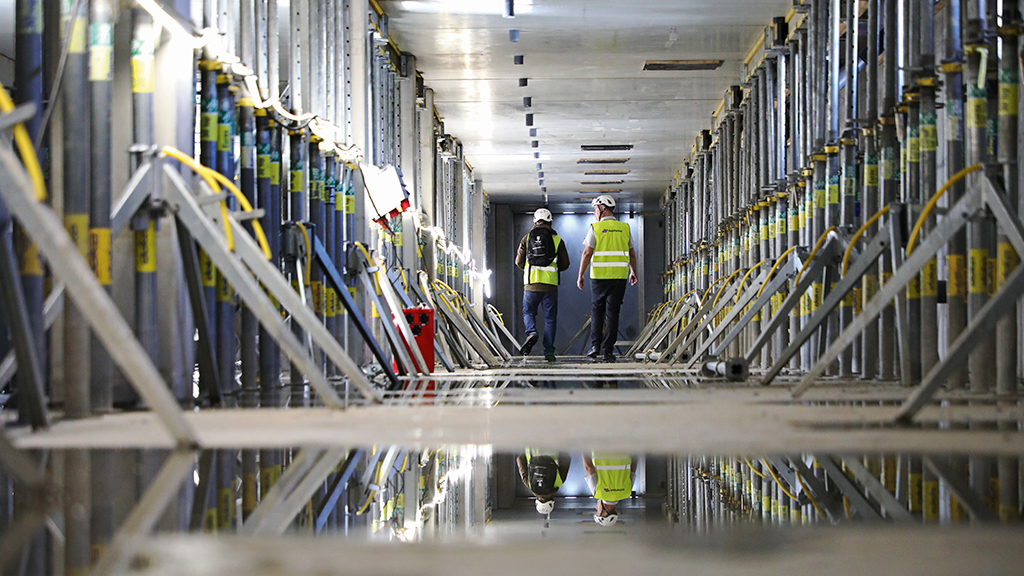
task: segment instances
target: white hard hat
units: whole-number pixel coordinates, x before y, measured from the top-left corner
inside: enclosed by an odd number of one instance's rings
[[[617,521],[618,517],[618,513],[614,511],[605,516],[601,516],[595,513],[594,519],[597,524],[605,527],[609,527],[614,525]]]
[[[608,195],[601,195],[594,199],[591,203],[594,206],[602,205],[607,207],[611,209],[614,209],[616,205],[615,199]]]
[[[554,500],[550,500],[546,502],[541,502],[540,500],[536,500],[536,506],[537,512],[544,515],[550,514],[554,508]]]
[[[553,218],[551,213],[547,208],[542,208],[535,211],[534,216],[534,222],[538,221],[551,222]]]

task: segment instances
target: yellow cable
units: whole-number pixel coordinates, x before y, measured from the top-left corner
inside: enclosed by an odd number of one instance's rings
[[[184,164],[205,180],[214,193],[218,193],[222,190],[216,180],[209,174],[213,171],[197,163],[190,157],[178,150],[169,147],[165,147],[161,150],[164,154],[173,158]],[[228,213],[226,203],[221,200],[220,206],[221,215],[225,231],[226,240],[228,245],[229,251],[234,252],[234,240],[233,235],[228,218]]]
[[[751,472],[758,476],[762,478],[767,478],[764,474],[760,472],[755,469],[753,464],[745,457],[744,456],[744,461],[748,466],[750,468]]]
[[[700,301],[701,306],[708,295],[709,295],[711,290],[720,282],[727,279],[727,277],[723,276],[717,280],[712,283],[706,290]]]
[[[832,226],[824,232],[818,239],[810,254],[806,260],[808,263],[812,261],[817,252],[821,247],[828,234],[836,230],[836,226]],[[800,279],[806,267],[800,269],[800,271],[795,278],[794,285],[799,284]]]
[[[799,483],[804,493],[807,494],[809,500],[820,516],[824,518],[827,517],[826,515],[819,505],[811,492],[807,487],[799,472],[796,472],[795,474]]]
[[[864,225],[853,235],[845,252],[842,263],[842,276],[846,275],[849,259],[855,244],[867,229],[882,216],[889,212],[889,206],[886,206],[879,211],[866,221]]]
[[[775,481],[779,486],[783,493],[795,501],[799,501],[799,499],[786,489],[786,488],[772,469],[772,468],[766,461],[762,460],[762,461],[769,473]]]
[[[738,269],[731,274],[727,277],[725,277],[725,281],[722,286],[717,293],[714,301],[713,302],[712,307],[716,306],[721,296],[729,285],[729,281],[742,270]]]
[[[306,250],[306,264],[305,271],[304,286],[307,286],[311,284],[311,277],[310,238],[307,230],[303,223],[300,221],[295,223],[302,233],[304,238]]]
[[[253,211],[253,207],[233,182],[222,174],[216,171],[206,168],[216,180],[229,189],[238,201],[242,211],[247,212]],[[255,218],[252,222],[254,232],[257,240],[267,260],[270,260],[271,256],[270,249],[262,226]]]
[[[18,149],[24,167],[29,175],[34,187],[37,200],[41,202],[46,200],[47,195],[44,177],[39,164],[38,158],[27,130],[22,123],[14,125],[12,131],[15,143]],[[0,82],[0,112],[8,114],[15,110],[15,105],[5,87]]]
[[[770,270],[768,275],[758,292],[756,298],[760,298],[761,295],[774,274],[784,261],[789,254],[794,251],[796,247],[795,246],[788,249],[779,257]]]
[[[913,228],[906,247],[906,256],[910,255],[915,245],[923,224],[943,194],[957,182],[965,177],[969,174],[982,169],[984,165],[977,163],[958,172],[953,176],[936,192],[924,207],[921,214],[915,224]]]
[[[765,259],[750,268],[741,280],[740,285],[740,290],[738,290],[734,301],[738,302],[742,294],[742,288],[745,283],[753,272],[766,262],[769,260]],[[761,293],[759,291],[758,295]]]

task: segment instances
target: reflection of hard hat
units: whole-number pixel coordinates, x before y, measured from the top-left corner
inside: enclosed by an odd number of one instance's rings
[[[535,211],[534,216],[534,221],[552,222],[553,217],[551,213],[548,209],[542,208]]]
[[[617,522],[618,517],[618,513],[616,511],[611,511],[608,515],[602,516],[595,513],[594,519],[597,524],[602,526],[609,527],[613,525]]]
[[[594,206],[602,205],[614,210],[616,204],[615,199],[608,195],[602,195],[595,198],[592,202],[593,207]]]
[[[550,500],[546,502],[541,502],[540,500],[536,500],[536,506],[537,512],[544,515],[549,514],[553,511],[554,507],[554,500]]]

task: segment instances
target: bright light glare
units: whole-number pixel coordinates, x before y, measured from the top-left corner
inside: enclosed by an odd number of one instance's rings
[[[201,38],[197,38],[184,27],[153,0],[138,0],[138,4],[151,15],[155,23],[168,30],[175,39],[187,41],[195,49],[200,48],[205,44],[206,40]]]
[[[480,14],[504,15],[504,0],[406,0],[401,3],[402,9],[412,12],[447,13]],[[532,0],[516,0],[515,5],[516,15],[530,13],[532,9]]]

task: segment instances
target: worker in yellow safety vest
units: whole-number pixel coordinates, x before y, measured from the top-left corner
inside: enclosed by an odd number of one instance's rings
[[[583,454],[585,479],[597,502],[594,519],[597,524],[604,526],[610,526],[616,523],[618,519],[616,503],[631,496],[638,460],[626,453],[593,452],[589,455]]]
[[[618,335],[619,314],[627,284],[633,285],[637,283],[637,260],[629,225],[614,218],[615,200],[610,195],[600,195],[592,201],[597,222],[592,224],[584,241],[584,249],[580,263],[577,285],[581,291],[584,287],[584,275],[589,265],[592,292],[591,333],[591,346],[586,355],[595,360],[600,356],[604,362],[615,362],[614,349]]]
[[[526,338],[520,349],[521,354],[525,356],[529,354],[538,339],[535,320],[538,307],[542,308],[544,315],[544,349],[545,359],[549,362],[556,362],[554,343],[557,325],[559,272],[567,269],[570,264],[568,254],[563,241],[552,228],[552,214],[547,208],[540,208],[534,214],[534,226],[520,242],[516,257],[516,265],[524,270],[523,316],[526,334]]]
[[[560,453],[527,448],[524,453],[519,455],[516,461],[521,479],[526,487],[530,489],[536,499],[536,510],[542,514],[550,514],[554,507],[554,497],[568,476],[572,456],[566,453]]]

